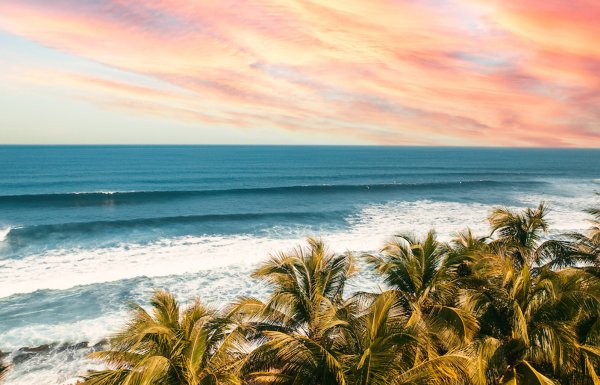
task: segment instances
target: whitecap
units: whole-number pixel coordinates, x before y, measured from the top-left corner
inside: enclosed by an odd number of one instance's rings
[[[291,248],[310,235],[323,237],[333,251],[340,252],[351,250],[357,254],[377,250],[387,238],[394,234],[410,231],[422,234],[434,227],[444,241],[468,225],[477,233],[483,235],[489,231],[485,220],[492,207],[479,203],[421,200],[417,201],[399,201],[365,206],[346,218],[347,227],[332,231],[321,230],[304,226],[291,227],[276,226],[260,235],[241,234],[224,236],[212,235],[165,238],[149,244],[124,243],[114,247],[97,249],[57,249],[24,256],[20,259],[6,260],[0,268],[0,297],[43,289],[67,289],[79,285],[98,284],[143,276],[151,277],[129,288],[135,300],[145,301],[154,288],[170,289],[181,301],[188,301],[196,295],[217,306],[227,302],[239,295],[265,296],[268,290],[249,278],[250,271],[271,253]],[[7,330],[0,335],[3,348],[15,349],[20,346],[54,342],[97,341],[113,331],[127,318],[122,308],[115,308],[96,318],[56,324],[38,324],[21,326]],[[74,377],[97,365],[81,356],[58,352],[50,357],[44,357],[44,369],[35,368],[40,362],[33,360],[16,366],[8,382],[16,384],[41,383],[70,383]],[[543,194],[533,195],[516,196],[519,205],[512,208],[537,205],[540,200],[547,200],[552,210],[548,216],[559,231],[575,230],[587,227],[587,216],[582,211],[595,197],[566,197]],[[369,290],[374,281],[358,277],[353,286],[361,290]]]
[[[8,227],[2,228],[0,228],[0,242],[2,242],[6,240],[10,232],[13,228],[14,227],[9,226]]]
[[[410,202],[406,201],[369,205],[362,208],[357,213],[346,218],[347,227],[332,231],[303,227],[279,227],[259,235],[248,234],[189,236],[163,239],[147,244],[123,244],[113,247],[93,249],[56,249],[28,255],[18,259],[5,260],[0,270],[0,298],[19,293],[27,293],[43,289],[67,289],[75,286],[114,281],[142,276],[155,277],[186,274],[229,266],[253,265],[275,252],[288,249],[302,242],[306,236],[323,237],[333,251],[340,252],[350,250],[360,253],[379,249],[385,240],[394,234],[410,231],[422,234],[434,227],[442,240],[448,240],[455,233],[470,225],[476,233],[483,235],[489,231],[485,221],[491,206],[477,203],[446,202],[422,200]],[[551,204],[550,218],[557,231],[576,231],[587,227],[587,215],[580,211],[587,207],[588,199],[541,196],[529,196],[523,199],[522,206],[536,204],[543,198]]]

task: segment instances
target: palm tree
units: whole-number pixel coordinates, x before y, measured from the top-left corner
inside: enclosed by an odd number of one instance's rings
[[[447,256],[445,264],[451,267],[450,271],[454,274],[454,282],[458,289],[466,287],[477,287],[485,283],[480,281],[472,274],[473,266],[481,253],[485,253],[490,251],[490,246],[488,243],[491,238],[485,237],[479,237],[475,236],[469,227],[466,230],[456,233],[448,245]]]
[[[355,272],[353,257],[349,254],[336,255],[328,251],[323,242],[315,239],[308,239],[308,247],[298,248],[289,253],[281,253],[274,256],[253,273],[253,277],[260,279],[271,285],[273,292],[265,303],[253,298],[243,298],[232,308],[231,313],[245,316],[255,331],[254,339],[258,342],[264,342],[248,356],[244,369],[247,379],[253,383],[306,384],[345,384],[346,380],[339,354],[337,342],[343,335],[341,329],[347,327],[347,322],[342,318],[343,308],[343,293],[346,282]]]
[[[600,385],[600,349],[598,348],[600,345],[600,308],[596,299],[586,301],[585,311],[581,311],[575,326],[575,331],[577,343],[579,348],[577,360],[577,366],[571,371],[562,375],[561,379],[563,383],[587,385],[589,384]]]
[[[352,255],[335,255],[328,252],[323,242],[309,238],[307,247],[274,256],[255,272],[254,276],[268,282],[274,290],[266,303],[250,298],[241,299],[233,308],[231,312],[245,315],[254,329],[258,347],[247,357],[244,369],[246,381],[255,384],[312,384],[316,385],[341,384],[371,385],[386,384],[453,384],[464,377],[465,356],[453,352],[442,356],[429,351],[429,345],[420,338],[429,334],[423,333],[418,322],[410,323],[410,315],[405,312],[395,290],[380,294],[360,293],[344,301],[343,292],[346,281],[355,272]]]
[[[587,233],[588,234],[570,234],[570,236],[574,241],[575,250],[570,254],[577,258],[578,265],[597,277],[600,278],[600,208],[592,208],[585,211],[592,215],[591,226]]]
[[[594,230],[599,228],[600,210],[587,210],[592,214],[596,213],[595,226],[591,229],[589,237],[579,234],[569,234],[553,239],[543,239],[543,235],[548,231],[549,224],[545,218],[548,211],[543,202],[535,209],[527,208],[519,213],[505,208],[495,208],[488,218],[492,231],[492,235],[497,234],[498,238],[491,242],[489,246],[501,252],[509,251],[517,267],[527,264],[530,268],[533,274],[537,274],[537,270],[545,268],[558,269],[569,267],[585,268],[593,272],[598,273],[600,246],[600,232]]]
[[[90,372],[84,379],[83,385],[194,385],[241,384],[237,374],[242,356],[239,348],[246,344],[241,333],[237,331],[232,319],[219,317],[217,313],[197,300],[189,307],[182,309],[172,295],[163,291],[157,291],[151,299],[152,312],[148,312],[139,305],[134,303],[131,318],[127,326],[110,340],[110,350],[93,353],[89,357],[104,361],[110,369]]]
[[[437,241],[435,232],[430,231],[425,238],[420,239],[407,235],[396,236],[386,244],[379,255],[365,255],[368,264],[375,268],[375,272],[383,276],[386,284],[397,293],[399,302],[405,313],[410,315],[409,323],[421,323],[422,328],[432,337],[423,339],[433,341],[439,351],[447,351],[467,344],[473,337],[478,327],[477,322],[473,315],[458,306],[456,299],[462,276],[462,272],[470,261],[469,255],[452,252],[447,245]]]
[[[600,346],[600,301],[596,298],[588,299],[585,309],[590,309],[580,313],[575,329],[577,341],[581,347],[578,358],[579,364],[576,371],[569,374],[563,381],[575,384],[600,384],[600,349],[589,348]],[[591,227],[586,234],[571,233],[567,235],[574,241],[569,244],[569,253],[561,254],[562,260],[567,260],[573,264],[585,274],[589,274],[600,280],[600,208],[585,210],[592,215]]]
[[[410,315],[406,313],[400,302],[397,291],[390,290],[377,295],[367,307],[359,306],[355,316],[350,321],[349,336],[345,342],[352,352],[345,357],[345,370],[350,383],[358,385],[403,384],[459,384],[467,381],[465,367],[468,362],[466,356],[453,352],[439,356],[427,349],[431,345],[423,340],[428,335],[419,330],[421,325],[409,322]],[[352,298],[351,302],[362,301],[363,296],[359,295]]]
[[[514,248],[510,247],[503,253],[499,251],[480,255],[472,273],[487,284],[461,291],[461,303],[477,315],[481,329],[474,343],[467,348],[474,361],[472,374],[475,382],[482,384],[554,384],[557,379],[578,371],[580,367],[577,358],[582,350],[590,353],[599,352],[595,347],[577,339],[576,326],[580,317],[592,315],[593,309],[589,302],[596,302],[600,292],[598,281],[576,269],[565,269],[557,272],[547,268],[539,269],[534,276],[526,258],[522,259],[523,264],[515,265]]]
[[[543,202],[535,209],[528,208],[519,213],[506,208],[495,208],[488,217],[492,235],[497,234],[498,238],[490,245],[499,247],[510,252],[514,262],[517,266],[521,266],[525,264],[531,265],[535,257],[535,253],[539,246],[542,234],[548,231],[548,223],[545,218],[547,214],[547,210]]]
[[[516,212],[503,208],[495,209],[488,218],[493,232],[497,237],[486,246],[476,248],[470,271],[470,285],[464,285],[461,289],[461,303],[477,315],[481,327],[475,342],[467,348],[475,361],[472,374],[476,382],[483,384],[510,383],[550,384],[560,379],[572,383],[584,383],[582,378],[594,378],[597,365],[597,335],[595,322],[598,318],[598,281],[580,269],[589,257],[568,237],[543,240],[542,235],[548,231],[548,224],[545,218],[547,211],[542,202],[537,208]]]

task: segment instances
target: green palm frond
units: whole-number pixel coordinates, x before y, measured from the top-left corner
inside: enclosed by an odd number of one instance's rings
[[[459,292],[464,283],[464,278],[459,269],[462,264],[471,263],[471,255],[463,257],[459,255],[460,248],[455,249],[438,241],[434,232],[430,230],[424,238],[420,239],[411,235],[396,236],[387,243],[378,255],[365,255],[366,261],[385,281],[397,294],[397,302],[402,305],[408,317],[407,323],[421,328],[435,340],[440,352],[468,343],[474,336],[478,328],[478,323],[471,309],[461,306]],[[467,233],[454,243],[468,245],[472,240],[467,239],[473,235]],[[430,344],[428,355],[434,351]],[[483,250],[480,246],[476,250]]]
[[[391,382],[392,384],[403,385],[415,384],[440,385],[465,384],[469,382],[469,374],[468,370],[469,360],[467,356],[454,352],[450,352],[442,356],[421,362],[408,370],[404,371],[397,379]]]
[[[497,208],[492,211],[488,217],[492,235],[497,235],[498,237],[495,243],[511,251],[515,263],[519,265],[526,264],[531,264],[534,257],[533,254],[537,248],[543,234],[547,232],[549,226],[546,217],[548,211],[543,202],[535,209],[528,208],[519,213],[506,208]]]
[[[556,385],[556,383],[538,371],[527,361],[523,360],[517,364],[512,373],[512,379],[509,379],[508,383],[513,383],[517,385],[523,384],[526,385]]]
[[[102,361],[110,368],[102,371],[93,371],[84,377],[84,385],[188,385],[225,383],[232,384],[239,383],[238,371],[244,354],[243,348],[247,345],[243,334],[239,332],[233,320],[227,317],[220,317],[217,312],[205,306],[198,300],[183,310],[172,295],[163,291],[156,291],[150,302],[152,311],[148,312],[139,305],[132,305],[131,318],[128,324],[110,340],[110,350],[91,353],[90,358]]]

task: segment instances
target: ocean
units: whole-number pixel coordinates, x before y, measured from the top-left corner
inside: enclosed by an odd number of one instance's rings
[[[600,150],[320,146],[0,146],[0,349],[17,362],[7,380],[8,384],[67,384],[98,364],[84,358],[91,348],[126,321],[128,301],[145,302],[155,288],[169,289],[184,303],[197,296],[218,307],[240,295],[265,296],[266,288],[248,277],[255,266],[269,254],[294,247],[308,236],[323,237],[334,251],[367,252],[377,250],[388,237],[401,232],[423,233],[434,227],[443,240],[451,239],[452,234],[468,226],[481,236],[488,233],[485,218],[493,206],[532,207],[545,200],[550,209],[551,235],[586,229],[588,216],[581,210],[600,204],[596,192],[600,191]],[[358,276],[352,287],[363,289],[374,283]],[[23,349],[43,345],[38,353]]]

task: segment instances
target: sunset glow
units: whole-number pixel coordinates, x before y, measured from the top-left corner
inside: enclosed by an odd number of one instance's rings
[[[251,2],[230,0],[200,1],[148,0],[76,1],[3,0],[0,4],[0,103],[0,143],[117,143],[148,142],[143,133],[152,133],[152,143],[288,143],[503,146],[600,147],[600,2],[593,0],[558,1],[516,0],[486,0],[336,1],[260,0]]]

